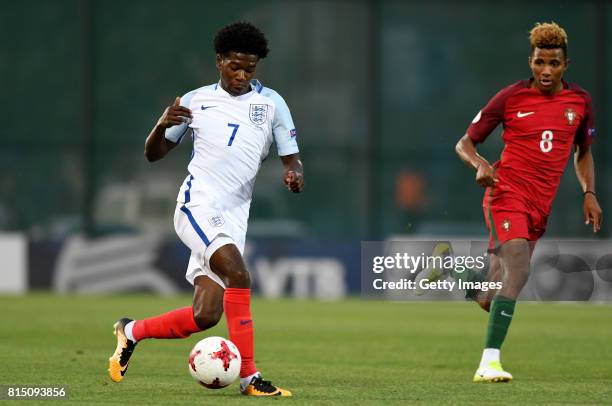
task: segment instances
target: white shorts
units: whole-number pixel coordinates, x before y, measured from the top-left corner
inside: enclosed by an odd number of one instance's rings
[[[206,206],[178,203],[175,210],[174,221],[175,230],[181,241],[191,249],[191,254],[185,277],[193,285],[196,277],[200,275],[207,276],[225,289],[225,284],[211,269],[209,263],[211,256],[221,247],[228,244],[235,244],[242,255],[244,251],[246,231],[246,222],[230,211],[220,211]]]

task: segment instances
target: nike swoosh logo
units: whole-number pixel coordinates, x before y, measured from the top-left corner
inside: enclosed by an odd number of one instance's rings
[[[533,114],[536,112],[527,112],[523,113],[519,111],[518,113],[517,111],[517,117],[520,118],[522,118]]]
[[[127,371],[128,367],[129,364],[127,365],[123,368],[120,371],[121,376],[124,376]]]
[[[201,108],[201,110],[205,110],[209,108],[218,107],[216,106],[206,106],[202,105]]]
[[[500,314],[507,317],[512,317],[512,314],[510,314],[504,313],[506,312],[502,310]]]
[[[240,320],[240,325],[244,325],[248,324],[252,322],[252,320]]]

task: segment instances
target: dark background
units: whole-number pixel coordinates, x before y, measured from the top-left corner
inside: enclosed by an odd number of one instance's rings
[[[218,80],[211,41],[217,29],[240,18],[259,25],[267,35],[272,53],[259,64],[258,79],[284,96],[293,114],[307,178],[307,192],[297,196],[286,192],[280,180],[281,168],[274,151],[262,167],[254,193],[249,233],[251,237],[363,240],[382,239],[394,234],[486,236],[481,206],[482,191],[474,182],[474,174],[455,157],[454,146],[473,117],[495,92],[514,81],[528,77],[528,32],[537,21],[557,21],[569,34],[570,68],[565,76],[592,93],[598,121],[594,150],[599,198],[605,213],[609,207],[612,143],[606,142],[612,110],[611,89],[612,4],[602,1],[459,2],[341,1],[235,1],[231,3],[183,0],[180,4],[161,1],[54,1],[32,0],[0,4],[2,116],[0,158],[0,230],[26,232],[32,239],[62,238],[79,231],[100,234],[119,232],[173,233],[171,220],[178,188],[185,177],[191,146],[188,140],[162,162],[149,165],[143,157],[143,141],[167,104],[183,93]],[[589,229],[582,225],[581,194],[570,162],[555,203],[548,230],[548,237],[589,237]],[[500,155],[500,129],[480,149],[491,162]],[[600,236],[610,236],[605,222]]]

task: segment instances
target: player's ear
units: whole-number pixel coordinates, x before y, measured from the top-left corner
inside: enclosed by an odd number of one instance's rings
[[[216,67],[218,71],[220,71],[222,67],[222,64],[223,58],[220,54],[216,54]]]

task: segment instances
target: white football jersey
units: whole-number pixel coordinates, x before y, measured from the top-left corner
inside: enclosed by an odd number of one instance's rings
[[[296,132],[288,106],[279,94],[273,90],[265,87],[257,80],[252,80],[250,93],[238,96],[233,96],[226,92],[219,83],[207,86],[192,91],[182,96],[180,104],[192,110],[193,119],[191,123],[172,127],[166,130],[165,138],[179,144],[186,134],[193,137],[193,148],[192,157],[188,167],[189,174],[180,189],[177,201],[186,205],[206,205],[216,210],[238,212],[247,219],[256,175],[274,140],[280,156],[292,155],[299,152],[296,140]]]

